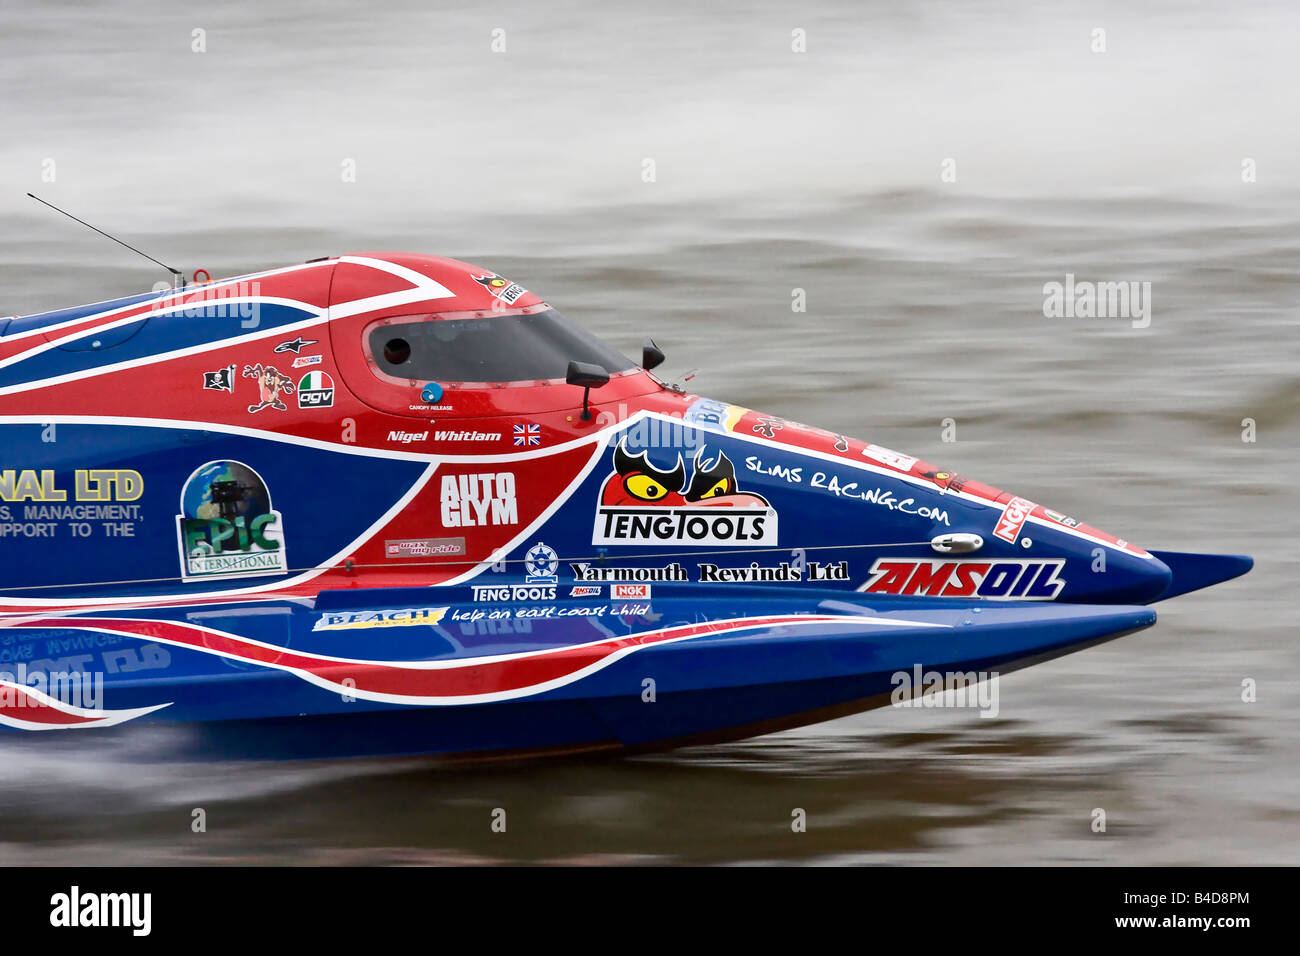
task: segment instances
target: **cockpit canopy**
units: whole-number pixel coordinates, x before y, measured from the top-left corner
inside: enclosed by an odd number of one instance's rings
[[[636,364],[609,345],[543,304],[522,309],[387,317],[370,324],[364,331],[365,349],[373,370],[379,377],[404,382],[436,382],[445,387],[497,385],[507,383],[541,384],[562,381],[571,360],[600,366],[613,376],[634,369]]]

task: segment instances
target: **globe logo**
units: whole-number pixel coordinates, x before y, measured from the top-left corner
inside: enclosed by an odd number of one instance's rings
[[[287,571],[281,515],[273,509],[268,486],[255,470],[241,462],[223,460],[206,463],[193,472],[182,490],[177,521],[183,581],[190,581],[281,574]]]

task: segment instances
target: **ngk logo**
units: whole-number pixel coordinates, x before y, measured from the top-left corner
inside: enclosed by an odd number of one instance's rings
[[[453,528],[492,525],[513,525],[518,523],[515,477],[510,471],[492,474],[444,475],[441,481],[441,516],[444,527]]]
[[[642,583],[611,584],[611,599],[646,600],[651,597],[651,585]]]
[[[1032,511],[1036,507],[1035,503],[1019,497],[1013,497],[1006,505],[996,524],[994,536],[1009,543],[1015,543],[1026,520]]]

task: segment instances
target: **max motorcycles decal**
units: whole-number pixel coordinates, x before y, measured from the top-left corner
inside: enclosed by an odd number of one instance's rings
[[[304,375],[298,384],[297,389],[298,405],[300,409],[310,409],[332,407],[334,403],[334,397],[335,389],[333,379],[328,373],[321,371],[315,371]]]
[[[273,507],[269,490],[260,475],[248,465],[234,461],[222,460],[205,464],[192,473],[183,486],[177,523],[182,577],[185,582],[282,574],[288,572],[282,517]]]
[[[1025,522],[1032,512],[1036,505],[1032,502],[1020,497],[1013,497],[1006,505],[995,525],[994,536],[1009,543],[1015,543]]]
[[[448,607],[430,608],[425,607],[395,610],[372,610],[326,613],[314,624],[313,631],[423,626],[433,626],[439,623],[448,611]]]
[[[869,580],[858,589],[868,593],[938,597],[975,597],[1008,600],[1052,600],[1060,594],[1067,582],[1058,575],[1065,562],[1061,559],[1037,560],[928,560],[879,558],[872,566]]]
[[[760,495],[738,491],[734,464],[720,450],[715,457],[706,458],[706,448],[700,448],[693,461],[690,483],[679,451],[675,468],[664,472],[651,464],[646,451],[634,456],[628,451],[625,437],[616,448],[613,457],[614,472],[604,481],[597,504],[592,544],[662,546],[699,544],[730,547],[776,545],[778,538],[777,511]]]

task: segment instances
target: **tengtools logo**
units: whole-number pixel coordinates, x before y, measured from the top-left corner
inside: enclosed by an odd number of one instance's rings
[[[721,450],[713,457],[706,457],[707,449],[702,447],[694,456],[689,483],[680,451],[674,468],[663,472],[650,463],[647,451],[634,456],[628,452],[625,437],[614,450],[614,470],[602,486],[591,542],[596,545],[627,545],[664,546],[690,544],[718,546],[775,546],[778,539],[777,511],[760,495],[738,491],[734,465]]]
[[[287,567],[282,517],[273,507],[267,485],[251,467],[236,461],[216,461],[200,466],[183,485],[177,523],[183,581],[191,581],[285,574]]]

